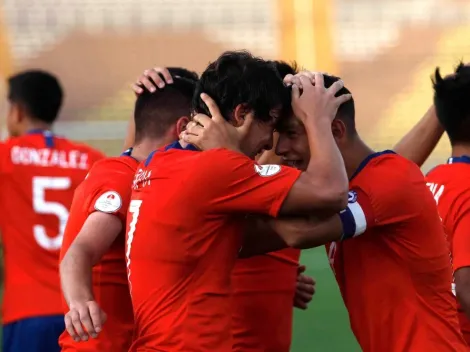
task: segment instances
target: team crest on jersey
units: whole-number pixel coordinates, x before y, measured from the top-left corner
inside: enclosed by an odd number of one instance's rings
[[[254,169],[255,167],[255,170],[260,176],[265,177],[273,176],[281,171],[281,166],[279,165],[270,164],[264,165],[259,165],[255,164]]]
[[[96,210],[106,213],[113,213],[117,211],[121,208],[122,204],[122,201],[120,196],[117,192],[111,191],[110,191],[103,193],[96,201],[94,206]]]
[[[354,191],[349,191],[348,194],[348,203],[355,203],[357,200],[357,193]]]

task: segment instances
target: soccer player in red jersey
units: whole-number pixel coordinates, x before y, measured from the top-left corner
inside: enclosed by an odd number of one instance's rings
[[[233,297],[233,319],[232,323],[233,339],[233,352],[289,352],[292,336],[293,310],[293,303],[305,303],[300,301],[304,294],[310,299],[314,291],[313,279],[306,277],[300,277],[301,281],[306,279],[307,283],[299,282],[299,291],[296,287],[296,278],[298,277],[300,250],[295,248],[287,248],[281,250],[236,261],[232,275]],[[297,68],[284,62],[276,61],[275,65],[281,76],[297,74]],[[274,164],[280,164],[279,156],[271,155],[267,157],[274,160],[257,160],[261,164],[267,163]],[[308,290],[301,293],[300,289],[305,285]],[[306,306],[297,304],[300,309]],[[266,158],[267,152],[260,159]]]
[[[293,248],[288,248],[261,256],[237,260],[232,275],[233,297],[233,319],[232,323],[233,341],[232,351],[289,351],[291,342],[293,307],[294,306],[305,310],[315,291],[314,280],[303,274],[305,267],[299,265],[300,250]],[[137,95],[142,92],[141,85],[154,92],[158,86],[147,80],[145,74],[153,70],[146,70],[143,76],[133,88]],[[282,77],[296,73],[296,68],[284,62],[277,61],[273,63]],[[279,164],[280,159],[272,150],[267,153],[263,153],[257,163],[266,164],[271,159],[275,160],[271,164]]]
[[[94,162],[103,157],[102,153],[89,147],[55,135],[51,130],[61,106],[63,93],[59,82],[53,75],[42,71],[26,71],[13,76],[8,81],[8,99],[10,106],[7,123],[10,138],[0,144],[0,209],[2,213],[0,224],[4,253],[5,274],[3,304],[3,352],[44,351],[59,351],[57,340],[64,327],[58,271],[59,252],[74,192]]]
[[[128,275],[134,311],[136,336],[130,351],[232,351],[231,313],[232,308],[230,275],[241,245],[241,237],[246,215],[251,213],[271,215],[312,212],[316,209],[333,212],[344,207],[347,184],[344,166],[331,134],[330,124],[340,103],[346,101],[350,96],[333,97],[342,86],[340,81],[328,90],[322,87],[304,86],[301,98],[296,86],[293,90],[293,106],[298,116],[307,121],[312,160],[305,172],[277,165],[259,165],[252,160],[261,150],[271,148],[274,123],[290,101],[289,91],[285,88],[274,66],[245,52],[227,52],[209,65],[199,80],[193,104],[196,112],[209,112],[199,97],[203,92],[214,98],[225,118],[238,128],[235,147],[244,153],[221,149],[199,152],[181,140],[151,154],[137,171],[128,215],[127,254]]]
[[[450,140],[452,147],[452,153],[447,163],[437,166],[427,174],[426,180],[437,204],[439,212],[451,250],[454,273],[454,282],[453,290],[457,297],[459,317],[461,330],[468,344],[470,345],[470,235],[470,172],[470,133],[468,129],[470,125],[470,105],[468,99],[470,95],[470,67],[460,64],[454,74],[442,78],[437,68],[434,81],[434,102],[438,120],[445,130]]]
[[[328,255],[350,317],[351,325],[354,333],[364,351],[464,351],[469,350],[459,332],[451,286],[452,274],[446,242],[432,196],[428,192],[421,172],[415,164],[391,151],[375,153],[358,137],[354,124],[354,103],[352,99],[342,105],[332,125],[333,134],[342,153],[350,181],[349,206],[338,215],[321,221],[315,220],[311,230],[317,233],[318,239],[334,239],[327,247]],[[280,127],[282,133],[276,150],[288,161],[294,163],[301,169],[307,166],[308,152],[304,127],[295,119],[291,119],[287,125]],[[287,230],[292,224],[280,221],[278,231]],[[325,76],[326,86],[331,85],[337,78]]]
[[[131,186],[138,163],[147,157],[151,151],[176,139],[188,120],[192,96],[195,88],[195,81],[176,75],[183,69],[175,70],[171,69],[162,71],[170,82],[156,93],[152,94],[147,90],[137,97],[134,114],[135,138],[134,147],[128,150],[119,157],[107,158],[97,163],[91,170],[87,178],[78,188],[72,204],[69,221],[65,230],[64,243],[61,252],[61,279],[65,298],[67,302],[65,320],[67,330],[61,335],[60,342],[63,351],[109,351],[118,352],[128,351],[132,341],[133,327],[133,315],[128,286],[124,252],[126,215],[130,200]],[[153,74],[154,84],[165,85],[164,77]],[[103,325],[106,315],[108,321]]]
[[[354,102],[350,100],[341,105],[331,127],[338,146],[341,151],[350,181],[349,203],[346,209],[332,217],[319,213],[309,219],[271,219],[271,227],[282,237],[289,233],[302,237],[311,236],[307,245],[312,246],[327,244],[328,255],[350,317],[352,329],[364,351],[468,351],[467,346],[459,330],[454,297],[451,291],[452,273],[447,246],[433,198],[427,189],[423,176],[416,164],[390,151],[375,153],[361,140],[355,129],[354,116]],[[309,141],[305,132],[305,124],[293,117],[278,124],[280,136],[276,151],[289,163],[301,169],[308,168],[310,158]],[[328,87],[339,79],[325,75],[324,80]],[[314,74],[315,85],[323,85],[323,75]],[[288,77],[286,81],[301,84],[295,77]],[[345,89],[339,92],[345,94],[350,91]],[[191,133],[194,127],[190,126],[187,133]]]

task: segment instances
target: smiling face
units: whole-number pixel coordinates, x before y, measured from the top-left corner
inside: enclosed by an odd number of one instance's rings
[[[276,154],[282,156],[283,164],[302,170],[306,170],[310,159],[310,152],[307,134],[301,121],[295,117],[291,117],[286,119],[278,126],[279,138],[276,148]]]

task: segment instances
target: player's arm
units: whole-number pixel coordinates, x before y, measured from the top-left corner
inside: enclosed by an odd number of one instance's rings
[[[246,157],[227,154],[227,160],[220,160],[221,167],[214,168],[215,163],[212,156],[204,168],[211,171],[211,176],[204,175],[204,183],[208,183],[209,178],[214,177],[210,185],[219,184],[224,187],[212,187],[213,196],[218,200],[225,199],[225,202],[218,201],[220,211],[242,211],[268,214],[272,216],[310,213],[321,209],[323,213],[332,215],[345,207],[347,202],[348,181],[343,160],[331,132],[331,122],[334,118],[339,105],[351,98],[348,94],[336,98],[335,95],[343,86],[341,81],[336,82],[328,89],[324,88],[323,78],[320,74],[316,79],[317,83],[314,87],[306,77],[299,77],[303,82],[303,91],[301,95],[297,86],[293,85],[292,103],[296,116],[301,116],[307,132],[311,154],[308,169],[304,173],[290,168],[270,165],[260,166]],[[189,124],[182,137],[186,142],[191,143],[204,150],[222,148],[237,150],[236,129],[224,120],[214,102],[206,96],[204,100],[212,114],[212,119],[199,115],[194,116],[194,122]],[[271,200],[270,210],[266,212],[267,199]],[[256,206],[256,198],[264,200]],[[222,185],[219,180],[225,180]],[[227,192],[231,193],[229,198]]]
[[[465,312],[466,316],[470,318],[470,208],[466,207],[467,209],[458,218],[454,228],[452,249],[453,249],[452,257],[453,261],[455,288],[455,293],[461,306]]]
[[[347,207],[339,213],[332,216],[324,217],[281,217],[274,219],[259,219],[254,230],[248,232],[239,255],[242,257],[248,257],[267,253],[285,248],[287,246],[302,249],[317,247],[334,241],[347,240],[361,235],[369,228],[376,224],[372,206],[368,196],[361,189],[357,189],[350,192],[350,199]]]
[[[416,163],[417,165],[422,166],[434,149],[442,136],[444,132],[444,130],[437,118],[434,105],[433,104],[419,121],[393,148],[395,152]]]
[[[60,265],[60,276],[63,293],[70,310],[65,317],[66,329],[74,339],[80,338],[85,342],[88,338],[88,334],[95,338],[100,331],[105,320],[105,315],[95,301],[92,288],[92,268],[108,250],[122,229],[122,221],[115,215],[97,211],[89,215],[78,235],[67,251]]]

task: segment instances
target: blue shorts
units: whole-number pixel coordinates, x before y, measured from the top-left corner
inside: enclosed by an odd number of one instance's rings
[[[30,318],[17,321],[3,326],[3,352],[60,352],[60,348],[58,342],[59,337],[65,329],[64,319],[63,315],[49,316]]]

